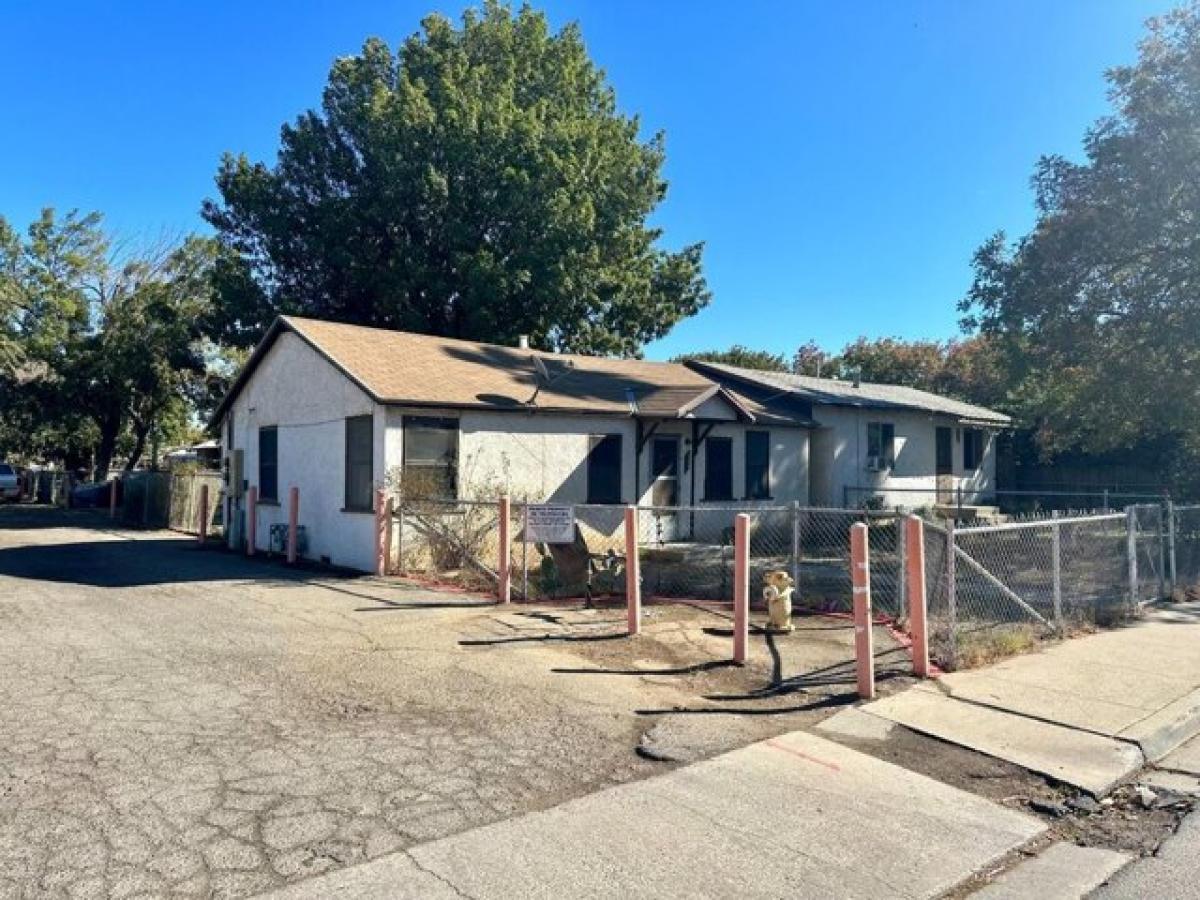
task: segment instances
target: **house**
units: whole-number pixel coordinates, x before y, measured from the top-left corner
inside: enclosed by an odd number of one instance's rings
[[[908,387],[752,370],[712,363],[694,362],[689,366],[730,390],[766,389],[791,399],[814,424],[810,433],[808,497],[811,505],[854,508],[865,505],[914,508],[939,504],[976,505],[994,502],[996,487],[996,435],[1012,425],[1009,416],[988,409]]]
[[[226,455],[228,535],[235,546],[245,540],[246,488],[257,488],[256,545],[268,548],[272,526],[286,524],[288,489],[298,487],[308,556],[364,571],[374,568],[373,509],[376,488],[455,498],[490,500],[502,495],[569,504],[634,504],[658,507],[658,528],[665,539],[692,535],[695,516],[681,517],[669,508],[697,504],[808,504],[810,420],[806,403],[774,388],[732,378],[726,383],[682,364],[565,355],[293,317],[281,317],[271,326],[215,413]]]

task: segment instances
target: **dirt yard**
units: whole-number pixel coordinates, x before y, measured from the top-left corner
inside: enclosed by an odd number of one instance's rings
[[[416,585],[293,571],[272,560],[248,560],[166,532],[115,531],[98,515],[2,506],[0,513],[0,897],[242,896],[595,790],[817,721],[853,698],[852,629],[844,619],[804,618],[793,636],[753,635],[751,666],[729,666],[730,621],[721,611],[681,606],[647,607],[645,633],[633,640],[623,636],[623,611],[556,607],[499,609],[479,598],[434,592]],[[905,655],[877,628],[882,685],[898,686]]]

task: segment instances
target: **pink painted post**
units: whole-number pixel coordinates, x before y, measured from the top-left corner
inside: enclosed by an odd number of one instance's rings
[[[749,598],[749,515],[739,513],[735,518],[734,604],[734,629],[733,640],[734,644],[733,657],[735,663],[744,664],[747,654]]]
[[[386,567],[388,548],[385,543],[386,539],[386,518],[388,514],[388,507],[386,491],[381,488],[376,491],[375,498],[375,536],[376,540],[375,573],[378,577],[386,575]]]
[[[287,550],[286,559],[289,564],[295,564],[297,557],[298,523],[299,499],[299,488],[293,485],[289,491],[288,530],[287,535]]]
[[[118,483],[117,483],[119,479],[112,479],[109,481],[110,489],[109,493],[110,513],[110,518],[116,518],[116,506]]]
[[[510,543],[511,507],[510,498],[506,495],[500,498],[498,512],[499,538],[498,559],[498,601],[503,604],[511,603],[511,547]]]
[[[253,556],[256,550],[257,512],[258,490],[256,486],[250,486],[247,490],[247,522],[246,526],[247,536],[247,544],[246,551],[248,556]]]
[[[389,576],[392,572],[392,542],[393,530],[394,498],[389,497],[385,503],[384,522],[384,574]]]
[[[929,659],[927,617],[927,602],[923,522],[919,516],[909,515],[905,521],[906,560],[905,565],[906,592],[909,606],[909,629],[912,641],[913,673],[922,678],[929,676]]]
[[[641,609],[641,590],[640,563],[638,546],[639,530],[639,519],[637,507],[627,506],[624,517],[625,539],[627,615],[627,632],[631,637],[640,633]]]
[[[857,688],[861,699],[873,699],[875,695],[875,681],[873,647],[872,612],[870,589],[869,547],[868,526],[860,522],[851,526],[851,568],[855,637]]]
[[[198,533],[198,543],[203,544],[207,541],[208,518],[209,489],[207,484],[201,484],[200,489]]]

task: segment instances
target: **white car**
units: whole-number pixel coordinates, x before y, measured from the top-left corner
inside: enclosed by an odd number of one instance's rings
[[[6,463],[0,461],[0,501],[5,500],[18,500],[20,497],[20,488],[18,475],[14,469]]]

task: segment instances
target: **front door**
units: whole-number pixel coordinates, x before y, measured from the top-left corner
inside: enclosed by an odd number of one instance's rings
[[[935,465],[937,496],[939,502],[946,503],[951,502],[953,495],[953,435],[951,427],[940,426],[936,427],[936,456]]]
[[[679,504],[680,438],[676,436],[662,436],[653,438],[651,449],[651,499],[658,540],[663,542],[675,540],[677,535],[677,517],[676,508]]]

